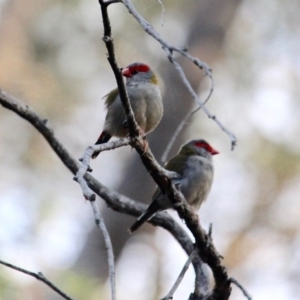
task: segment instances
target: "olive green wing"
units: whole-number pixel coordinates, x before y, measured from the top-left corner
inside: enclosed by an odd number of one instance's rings
[[[178,154],[167,162],[165,166],[166,169],[172,171],[179,173],[180,175],[184,172],[183,171],[186,161],[187,158],[186,155]]]
[[[104,96],[103,99],[105,99],[105,105],[107,109],[112,103],[113,103],[115,99],[118,95],[119,93],[118,88],[117,88],[113,90]]]

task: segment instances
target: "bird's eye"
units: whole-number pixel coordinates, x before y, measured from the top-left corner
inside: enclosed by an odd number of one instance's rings
[[[139,72],[135,69],[131,71],[131,74],[134,75],[138,73]]]

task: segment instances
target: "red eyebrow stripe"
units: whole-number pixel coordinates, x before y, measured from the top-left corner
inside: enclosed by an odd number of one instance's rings
[[[131,73],[135,71],[140,72],[148,72],[150,70],[149,66],[145,65],[136,65],[138,66],[133,66],[129,68],[130,72]]]
[[[196,146],[200,148],[204,148],[204,149],[212,154],[212,155],[219,154],[219,151],[216,150],[207,143],[203,141],[199,142],[196,142],[195,145]]]
[[[196,142],[195,144],[197,147],[204,148],[206,146],[210,146],[206,143],[202,142]]]

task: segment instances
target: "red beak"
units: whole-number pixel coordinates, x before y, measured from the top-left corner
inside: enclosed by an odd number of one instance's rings
[[[132,75],[129,69],[130,68],[126,68],[122,70],[122,75],[125,77],[132,77]]]
[[[212,147],[210,152],[212,156],[213,155],[219,154],[219,151],[218,151],[213,148]]]

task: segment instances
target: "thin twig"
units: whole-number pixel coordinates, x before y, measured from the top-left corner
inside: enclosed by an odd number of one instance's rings
[[[252,300],[252,297],[250,295],[242,285],[235,279],[231,277],[230,279],[229,277],[229,281],[236,285],[242,292],[244,295],[248,300]]]
[[[199,222],[198,216],[194,213],[186,202],[181,192],[177,190],[175,186],[168,176],[165,170],[158,164],[149,148],[145,146],[145,142],[139,133],[139,128],[135,120],[121,73],[117,63],[115,55],[113,39],[111,35],[111,27],[106,5],[103,5],[103,0],[99,0],[102,14],[104,30],[104,35],[103,40],[106,45],[108,53],[108,59],[115,75],[118,86],[120,96],[127,119],[129,134],[130,145],[135,148],[139,155],[145,167],[159,187],[168,197],[173,204],[180,218],[184,219],[187,226],[195,238],[196,244],[199,249],[199,254],[202,260],[209,265],[212,270],[215,280],[215,285],[212,293],[208,299],[211,300],[228,299],[231,292],[230,282],[228,280],[227,270],[223,265],[218,253],[211,241],[207,244],[208,236],[202,228]],[[192,57],[194,63],[205,70],[206,74],[211,73],[211,69],[204,63]],[[184,49],[170,49],[169,51],[172,58],[172,51],[177,51],[181,53],[185,56],[189,56]],[[150,23],[144,23],[146,32],[153,34]],[[121,0],[125,3],[132,5],[129,0]],[[136,13],[139,19],[141,17]],[[215,119],[214,115],[211,119]],[[203,109],[203,103],[199,100],[202,104]]]
[[[210,112],[203,103],[195,92],[187,78],[182,68],[175,58],[174,57],[171,51],[167,48],[163,49],[165,50],[167,54],[169,59],[174,65],[186,87],[187,87],[194,100],[198,105],[206,114],[210,119],[214,120],[217,124],[229,137],[231,141],[231,149],[233,150],[236,144],[237,140],[234,134],[230,131],[218,120],[216,116],[210,113]]]
[[[49,127],[48,123],[27,105],[0,89],[0,104],[7,109],[12,111],[28,122],[37,129],[49,144],[52,149],[57,155],[65,166],[74,174],[78,172],[80,165],[78,161],[73,158],[64,146],[55,136],[53,130]],[[84,177],[89,187],[106,202],[107,205],[115,211],[136,217],[140,216],[145,210],[146,206],[108,188],[98,181],[90,174],[86,173]],[[191,254],[194,248],[192,241],[183,229],[167,213],[159,213],[150,220],[150,223],[156,226],[160,226],[168,231],[179,243],[189,256]],[[197,256],[193,263],[197,275],[201,270],[201,261]]]
[[[215,280],[215,285],[212,294],[208,299],[213,300],[228,299],[231,291],[230,283],[228,280],[227,270],[223,265],[218,253],[212,243],[206,243],[208,237],[201,227],[198,217],[190,208],[187,204],[181,192],[177,190],[175,186],[170,179],[166,171],[158,164],[150,150],[146,148],[143,138],[139,134],[139,130],[134,118],[120,69],[118,67],[115,57],[114,48],[109,19],[108,20],[107,5],[101,0],[99,1],[101,5],[104,27],[104,35],[103,40],[105,41],[108,51],[108,58],[117,80],[120,97],[123,104],[127,119],[130,143],[138,152],[147,170],[161,189],[168,197],[173,204],[179,215],[185,222],[195,239],[197,245],[199,249],[199,253],[202,260],[209,265],[213,273]],[[98,193],[108,197],[108,195],[104,193],[100,183],[95,180],[88,172],[84,176],[90,188]],[[78,164],[71,159],[70,165],[73,173],[78,171]],[[44,122],[41,125],[39,119],[37,124],[35,123],[36,119],[30,119],[30,122],[40,130]],[[47,131],[45,136],[47,140],[53,142],[53,132],[49,135]],[[212,72],[206,65],[201,66],[208,72]],[[27,115],[26,113],[18,111],[21,116]],[[194,64],[201,63],[197,59]],[[65,150],[63,154],[58,152],[62,156],[66,154]],[[5,105],[10,106],[6,102]]]
[[[10,268],[18,271],[33,277],[43,282],[52,289],[65,299],[69,300],[73,300],[73,298],[72,298],[67,295],[62,291],[58,288],[45,277],[41,272],[35,273],[14,265],[0,260],[0,264],[4,265]]]
[[[106,46],[108,53],[108,60],[114,73],[117,83],[120,98],[127,118],[127,122],[130,142],[134,140],[142,143],[142,137],[140,136],[140,132],[139,127],[135,119],[132,108],[120,69],[116,60],[115,56],[115,52],[113,40],[111,31],[111,27],[109,18],[108,13],[108,6],[104,0],[98,0],[101,9],[102,19],[104,31],[103,40]],[[110,270],[111,287],[112,287],[112,296],[115,300],[115,291],[114,293],[115,286],[114,278],[115,276],[111,272],[115,270]],[[108,233],[106,239],[108,239],[110,245],[111,245]],[[104,228],[105,227],[104,222],[100,222],[99,225],[103,223]],[[109,250],[107,254],[111,255],[110,252]],[[96,205],[91,202],[91,205]]]
[[[169,172],[160,166],[155,159],[149,147],[147,146],[143,137],[140,133],[139,127],[135,119],[121,72],[116,59],[115,54],[113,39],[111,35],[111,27],[107,9],[104,0],[98,0],[101,8],[104,30],[104,34],[103,41],[105,42],[108,53],[108,60],[114,73],[117,82],[119,93],[127,119],[130,145],[138,152],[146,168],[149,172],[154,180],[161,189],[164,190],[168,188],[173,196],[176,195],[181,201],[185,201],[183,195],[177,191],[175,187],[172,183],[169,176]]]
[[[211,86],[210,91],[208,99],[212,93],[214,84],[211,68],[205,63],[187,53],[186,49],[184,49],[169,45],[166,41],[161,38],[160,36],[148,22],[137,12],[130,0],[120,0],[126,6],[128,10],[134,17],[146,32],[159,42],[163,47],[164,50],[166,51],[171,63],[176,62],[172,54],[174,51],[179,53],[185,57],[190,60],[197,66],[201,69],[205,70],[205,75],[209,76],[211,82]],[[230,131],[218,120],[216,116],[212,115],[209,111],[200,100],[193,90],[182,69],[178,63],[175,66],[188,90],[198,105],[202,108],[209,118],[215,121],[220,128],[228,135],[231,141],[231,148],[233,151],[236,144],[237,140],[234,134]],[[185,118],[186,121],[189,118]]]
[[[163,298],[160,300],[167,300],[172,299],[175,292],[179,286],[184,277],[185,274],[188,269],[190,264],[197,255],[198,253],[198,249],[195,249],[189,257],[180,273],[173,286],[167,295]]]
[[[99,145],[89,146],[85,151],[83,157],[79,160],[82,162],[81,166],[76,174],[74,178],[80,185],[84,195],[85,199],[91,201],[95,201],[95,195],[88,186],[85,179],[84,180],[84,176],[89,169],[89,165],[91,156],[96,153],[101,153],[99,152],[115,149],[123,146],[127,146],[130,142],[126,139],[118,139],[120,140],[113,141],[103,144]]]
[[[162,11],[161,22],[161,26],[164,26],[165,18],[165,8],[163,3],[162,0],[157,0],[157,2],[161,5]]]
[[[110,237],[104,222],[97,205],[95,201],[91,201],[91,206],[94,214],[95,220],[97,226],[101,231],[103,235],[104,239],[104,242],[106,249],[108,257],[109,273],[110,280],[111,284],[111,298],[112,300],[116,300],[116,292],[115,273],[115,269],[114,258],[113,249]]]
[[[166,162],[170,152],[175,142],[179,135],[187,124],[188,124],[188,121],[192,116],[193,115],[201,109],[201,107],[196,107],[198,108],[194,109],[187,114],[180,123],[176,129],[170,140],[167,145],[165,149],[161,158],[161,162],[164,163]],[[211,84],[209,92],[203,104],[204,105],[208,102],[213,92],[214,88],[214,80],[211,74],[208,74],[211,80]]]
[[[127,118],[127,122],[129,135],[129,139],[143,139],[140,135],[139,125],[137,123],[135,119],[131,104],[129,100],[128,94],[124,83],[123,76],[116,60],[115,53],[114,45],[111,31],[111,27],[106,3],[104,0],[98,0],[101,10],[103,24],[104,30],[104,34],[102,39],[106,46],[108,52],[108,56],[107,58],[110,64],[115,76],[119,92],[119,95],[124,108],[125,113]]]
[[[133,16],[147,33],[150,35],[162,45],[162,46],[179,53],[185,57],[190,60],[201,69],[205,70],[205,75],[207,75],[211,73],[211,68],[204,62],[203,62],[187,53],[186,48],[181,48],[170,45],[163,39],[161,37],[153,28],[151,24],[144,19],[137,11],[133,5],[130,0],[120,0],[126,7],[128,9],[129,13],[133,15]]]
[[[96,145],[91,146],[93,152],[90,156],[88,153],[85,153],[84,158],[83,156],[83,160],[86,155],[89,160],[93,154],[98,154],[104,151],[112,150],[118,148],[129,145],[129,140],[126,138],[122,138],[117,140],[108,142],[104,144]],[[89,152],[87,148],[86,152],[88,152]]]
[[[161,162],[164,163],[167,161],[169,154],[176,140],[181,132],[188,123],[188,121],[193,114],[200,110],[199,106],[198,108],[193,110],[186,115],[185,117],[180,123],[173,134],[164,151],[162,156],[161,157]]]

